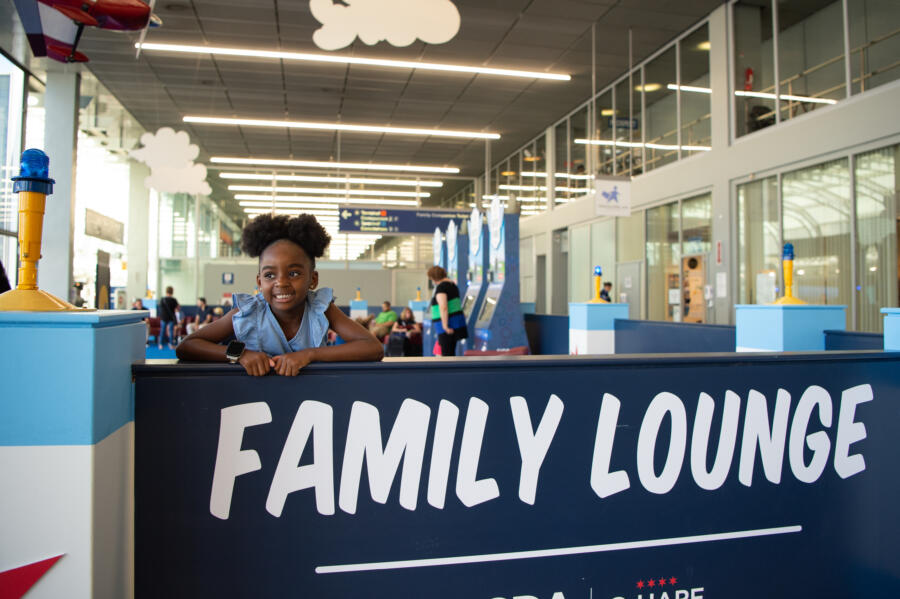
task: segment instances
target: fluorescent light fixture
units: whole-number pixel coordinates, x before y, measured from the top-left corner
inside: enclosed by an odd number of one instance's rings
[[[790,100],[802,102],[829,104],[836,104],[838,100],[823,98],[819,98],[793,95],[789,94],[782,94],[779,96],[781,100]],[[776,95],[772,93],[758,92],[741,90],[737,90],[734,92],[736,96],[753,97],[768,99],[775,99]]]
[[[608,108],[601,109],[601,113],[600,111],[601,116],[614,116],[615,112],[613,109],[609,108]]]
[[[262,186],[246,185],[229,185],[227,190],[234,191],[247,191],[284,193],[301,194],[318,194],[348,196],[353,196],[358,195],[362,196],[407,197],[431,197],[429,192],[400,191],[386,190],[372,190],[325,188],[281,187]]]
[[[643,85],[639,85],[635,86],[635,91],[654,92],[659,90],[662,86],[658,83],[647,83]]]
[[[497,189],[504,190],[531,191],[547,191],[548,187],[544,186],[512,185],[500,184]],[[565,187],[555,187],[554,190],[564,192],[587,193],[591,191],[589,188],[579,187],[581,188]]]
[[[580,174],[554,173],[555,178],[559,178],[581,180],[593,179],[594,175]],[[547,174],[544,172],[528,172],[522,171],[522,176],[542,178],[546,178]]]
[[[301,209],[285,208],[279,208],[277,206],[274,212],[277,214],[290,214],[294,215],[305,214],[310,214],[309,212]],[[273,212],[271,208],[262,208],[248,207],[243,209],[246,214],[265,214]],[[319,222],[332,222],[336,224],[340,221],[338,216],[331,217],[326,216],[314,215]]]
[[[417,202],[413,200],[389,199],[350,198],[344,199],[332,197],[302,196],[282,196],[274,195],[275,202],[282,201],[311,202],[333,203],[338,202],[342,204],[355,205],[398,206],[417,206]],[[274,197],[270,194],[235,194],[235,200],[268,200],[270,203]]]
[[[563,81],[571,81],[571,76],[567,74],[548,73],[467,65],[459,65],[369,58],[323,54],[302,53],[234,48],[157,43],[136,43],[134,47],[146,51],[157,51],[239,57],[336,63],[408,69],[415,69],[515,77]]]
[[[338,204],[327,204],[288,202],[281,201],[276,199],[275,205],[300,209],[304,209],[318,212],[331,210],[336,216],[338,209]],[[264,207],[273,205],[271,201],[257,200],[242,200],[237,203],[243,207]]]
[[[708,88],[693,86],[682,85],[680,86],[676,84],[668,84],[667,88],[671,90],[675,90],[679,89],[682,91],[711,94],[711,88]]]
[[[279,181],[308,182],[329,183],[345,185],[350,184],[397,186],[414,187],[442,187],[444,182],[432,180],[396,179],[363,178],[357,177],[290,175],[274,174],[274,180]],[[218,174],[220,178],[227,179],[273,181],[273,174],[228,172]]]
[[[606,140],[597,140],[575,139],[575,143],[582,144],[604,146],[611,146],[636,148],[645,147],[653,149],[668,150],[677,150],[679,146],[668,144],[648,143]],[[683,145],[681,150],[694,151],[710,151],[712,147],[706,146],[701,146]]]
[[[462,131],[384,126],[357,125],[338,123],[325,123],[273,120],[194,116],[184,116],[183,121],[187,123],[228,125],[258,127],[267,127],[318,130],[359,132],[368,133],[415,135],[472,139],[499,139],[500,135],[496,133],[487,133]]]
[[[709,40],[706,40],[701,42],[696,45],[696,49],[698,50],[705,51],[709,51],[711,48],[711,44]]]
[[[209,162],[216,164],[225,164],[263,166],[270,166],[304,168],[326,168],[356,170],[368,170],[399,171],[459,174],[459,168],[453,167],[446,167],[414,165],[335,162],[290,160],[256,158],[212,157]]]

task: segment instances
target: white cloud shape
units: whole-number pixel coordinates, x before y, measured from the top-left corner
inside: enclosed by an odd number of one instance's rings
[[[458,10],[451,0],[343,0],[344,4],[336,3],[331,0],[310,0],[310,12],[323,26],[313,33],[313,43],[325,50],[336,50],[349,46],[358,36],[366,45],[373,45],[386,40],[393,46],[404,47],[411,45],[417,38],[429,44],[442,44],[452,39],[459,32],[460,18]]]
[[[155,134],[147,132],[141,138],[142,148],[130,151],[130,156],[148,165],[151,170],[151,175],[145,179],[145,186],[161,192],[209,195],[212,190],[206,181],[207,171],[206,166],[192,162],[199,154],[198,146],[190,143],[190,136],[184,131],[175,132],[172,128],[162,127]]]

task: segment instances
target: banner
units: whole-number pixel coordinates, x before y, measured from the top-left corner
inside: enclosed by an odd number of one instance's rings
[[[629,216],[631,212],[631,197],[630,182],[629,178],[613,177],[598,177],[593,180],[595,211],[596,216]]]
[[[900,386],[900,353],[819,354],[723,355],[623,358],[533,358],[496,362],[459,360],[312,365],[296,377],[247,377],[239,366],[136,365],[136,559],[136,597],[379,598],[697,599],[777,597],[900,597],[898,445],[900,430],[896,400]]]

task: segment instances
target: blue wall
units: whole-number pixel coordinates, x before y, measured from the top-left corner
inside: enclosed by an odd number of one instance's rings
[[[615,354],[654,353],[731,352],[735,352],[735,327],[726,325],[699,324],[636,320],[624,320],[616,319],[615,324]]]

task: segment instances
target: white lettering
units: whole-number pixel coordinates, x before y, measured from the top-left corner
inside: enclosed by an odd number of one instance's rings
[[[689,591],[687,590],[680,589],[675,591],[675,599],[688,599],[689,597]]]
[[[495,479],[491,478],[477,480],[477,473],[484,433],[489,407],[485,402],[475,397],[471,397],[466,417],[461,445],[459,462],[457,471],[456,492],[457,496],[467,508],[494,499],[499,496],[499,490]]]
[[[438,411],[435,430],[429,474],[429,480],[427,494],[427,500],[430,505],[442,510],[444,507],[454,440],[458,421],[459,409],[449,401],[441,400]]]
[[[866,438],[867,434],[865,426],[862,422],[854,422],[855,412],[858,405],[873,400],[873,392],[869,383],[844,390],[842,394],[838,420],[837,436],[835,446],[834,467],[837,474],[843,479],[847,478],[865,470],[865,460],[862,454],[849,455],[850,445]]]
[[[822,431],[807,435],[810,419],[814,408],[818,408],[820,422],[827,428],[831,426],[832,418],[832,403],[830,395],[823,387],[813,385],[807,388],[802,395],[795,410],[792,423],[788,447],[789,461],[794,476],[801,482],[810,483],[815,482],[822,474],[826,466],[831,445],[830,440],[826,432]],[[808,446],[813,452],[812,460],[808,466],[804,463],[804,445]]]
[[[229,518],[230,508],[235,480],[238,476],[261,469],[259,454],[254,450],[241,450],[244,428],[269,423],[272,419],[270,410],[266,402],[256,402],[222,408],[220,416],[220,428],[217,453],[210,499],[210,512],[213,516],[225,520]]]
[[[771,430],[769,424],[766,396],[755,390],[750,390],[745,417],[738,480],[746,486],[751,487],[757,446],[760,454],[765,475],[769,481],[776,484],[780,483],[790,404],[790,393],[780,388],[777,393],[775,410]]]
[[[681,471],[686,448],[687,428],[686,411],[680,398],[670,392],[661,392],[655,396],[648,407],[639,433],[637,455],[637,466],[639,478],[645,489],[655,494],[665,494],[673,488]],[[656,443],[662,421],[667,413],[671,419],[671,433],[668,452],[662,472],[657,477],[654,467],[654,458]]]
[[[627,472],[620,470],[610,473],[609,471],[612,451],[621,402],[613,395],[605,393],[602,400],[595,439],[591,473],[591,487],[600,498],[604,498],[627,489],[631,486]]]
[[[281,454],[270,488],[266,503],[266,510],[275,517],[280,517],[287,497],[292,492],[310,488],[315,489],[317,511],[323,515],[331,515],[335,514],[334,499],[333,445],[333,411],[330,405],[316,401],[303,401],[299,407]],[[311,464],[297,466],[311,435],[313,436],[313,460]]]
[[[363,460],[366,460],[371,498],[382,505],[386,502],[401,459],[403,460],[399,498],[400,505],[409,510],[415,510],[430,417],[430,408],[423,403],[407,398],[401,405],[386,446],[382,446],[379,411],[375,406],[362,402],[354,402],[351,413],[342,467],[339,504],[343,511],[353,514],[356,510]]]
[[[740,397],[732,391],[726,391],[724,409],[717,450],[711,471],[706,470],[709,440],[715,403],[712,397],[704,392],[700,394],[692,436],[691,451],[691,471],[697,485],[706,490],[716,490],[724,484],[732,463],[737,434],[740,405]]]
[[[516,396],[510,398],[510,402],[517,440],[522,463],[520,472],[519,491],[519,498],[525,503],[533,505],[535,501],[536,491],[540,469],[558,426],[563,412],[564,406],[561,400],[556,395],[552,393],[536,431],[532,432],[532,425],[527,403],[524,397]]]
[[[702,599],[703,597],[702,593],[704,592],[704,588],[703,587],[700,587],[696,588],[692,588],[691,591],[691,599]]]

